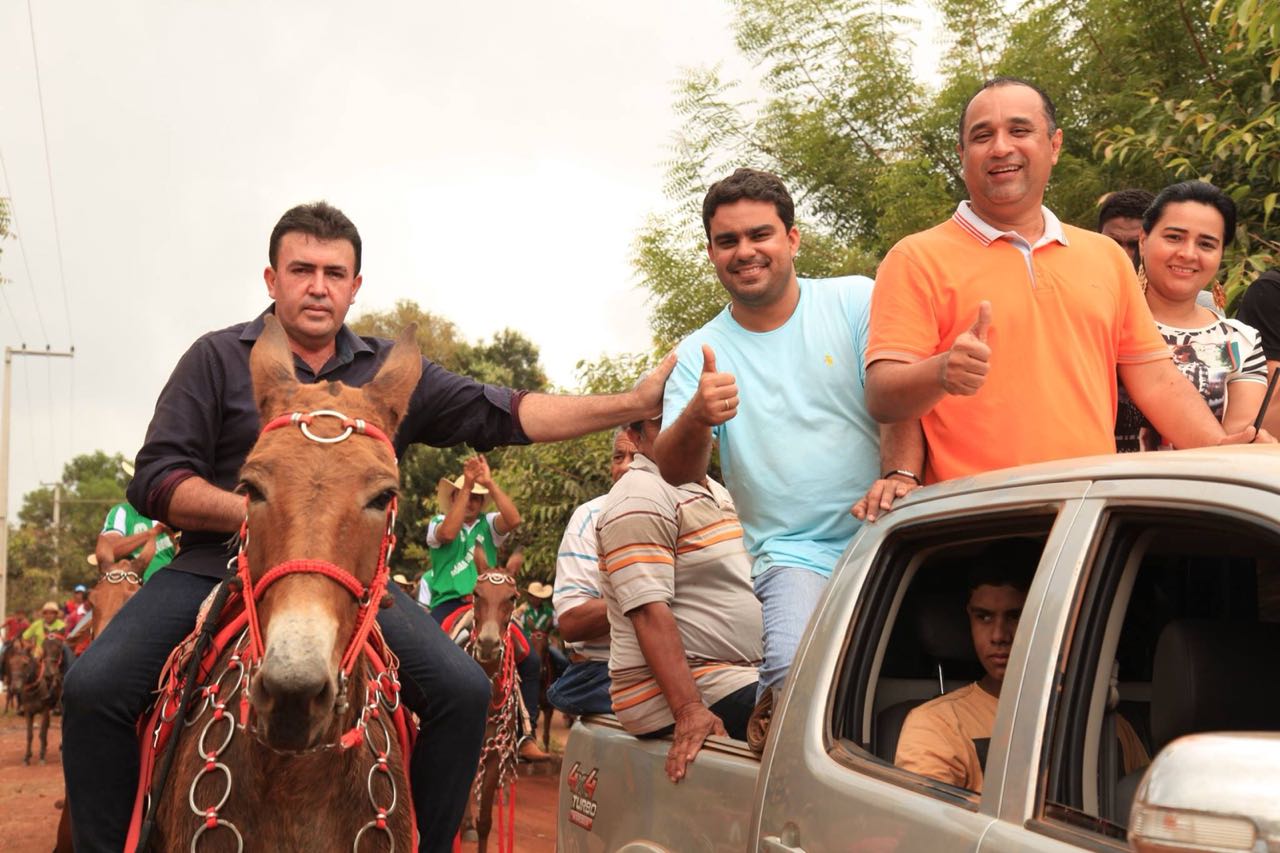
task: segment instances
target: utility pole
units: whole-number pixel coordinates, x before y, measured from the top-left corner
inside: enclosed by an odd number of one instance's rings
[[[74,357],[74,349],[66,352],[46,350],[28,350],[24,344],[21,348],[4,347],[3,405],[0,409],[0,618],[7,613],[7,579],[9,526],[8,505],[10,420],[12,388],[12,361],[15,356]]]
[[[42,483],[41,486],[53,488],[52,527],[53,556],[55,573],[51,592],[55,592],[61,577],[60,556],[60,512],[63,483]]]

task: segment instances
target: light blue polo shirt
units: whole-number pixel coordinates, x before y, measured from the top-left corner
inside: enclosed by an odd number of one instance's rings
[[[717,370],[734,374],[741,399],[736,417],[712,431],[719,444],[723,478],[736,503],[755,577],[777,564],[806,568],[828,576],[860,524],[849,512],[879,475],[879,427],[866,411],[864,399],[865,371],[863,358],[867,342],[872,280],[861,275],[823,280],[800,280],[800,298],[795,312],[782,327],[761,333],[745,330],[735,321],[728,307],[678,346],[678,363],[665,387],[663,429],[676,420],[696,390],[703,363],[701,345],[708,342],[716,354]]]

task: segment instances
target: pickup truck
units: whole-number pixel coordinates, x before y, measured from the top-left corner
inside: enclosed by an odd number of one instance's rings
[[[1280,451],[1246,447],[1077,459],[1004,470],[920,489],[852,540],[807,628],[760,758],[741,742],[711,737],[679,785],[663,773],[667,741],[633,739],[611,716],[583,717],[571,729],[562,766],[557,845],[561,851],[860,851],[1280,850]],[[894,766],[897,736],[909,709],[980,677],[964,610],[966,570],[988,544],[1014,536],[1043,544],[1012,648],[985,762],[984,790],[977,794]],[[1121,716],[1155,761],[1144,771],[1125,773],[1116,731]]]

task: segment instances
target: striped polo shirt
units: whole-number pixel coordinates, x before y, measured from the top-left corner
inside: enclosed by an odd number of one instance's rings
[[[750,584],[751,560],[742,543],[742,529],[729,492],[713,480],[674,487],[664,482],[653,461],[637,453],[630,468],[610,492],[597,522],[602,591],[608,607],[611,632],[610,665],[612,708],[626,729],[634,734],[646,734],[673,724],[673,715],[641,651],[629,612],[647,603],[662,602],[670,606],[690,668],[704,703],[708,706],[757,680],[756,668],[763,654],[761,609]]]

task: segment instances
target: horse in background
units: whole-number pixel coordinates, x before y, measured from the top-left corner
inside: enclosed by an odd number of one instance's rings
[[[24,764],[30,765],[33,754],[34,729],[36,717],[41,717],[39,763],[46,764],[47,742],[52,712],[61,700],[62,669],[67,659],[61,637],[51,634],[44,639],[40,657],[20,643],[13,644],[5,662],[5,677],[17,699],[19,712],[27,719],[27,734]]]
[[[374,380],[356,389],[336,383],[299,384],[285,333],[270,315],[249,359],[263,429],[240,474],[247,507],[231,598],[211,650],[199,660],[202,678],[185,708],[181,702],[183,664],[173,665],[153,720],[177,741],[173,769],[162,789],[152,790],[149,771],[138,794],[131,844],[139,833],[141,807],[151,795],[156,813],[150,849],[238,849],[247,843],[260,850],[413,850],[417,844],[407,771],[409,735],[400,703],[394,656],[386,649],[374,618],[384,596],[400,475],[391,441],[420,377],[422,360],[411,327],[405,330]],[[174,662],[193,652],[186,644],[175,651]]]
[[[485,737],[473,791],[463,823],[463,837],[470,841],[474,830],[479,853],[485,853],[493,821],[493,800],[498,799],[499,850],[503,853],[514,850],[514,803],[518,744],[525,726],[525,713],[521,699],[516,665],[522,644],[512,618],[518,598],[515,578],[523,562],[523,555],[518,552],[510,557],[505,567],[490,568],[482,548],[476,547],[475,554],[478,577],[473,596],[473,619],[467,649],[491,680],[491,701],[486,721]]]

